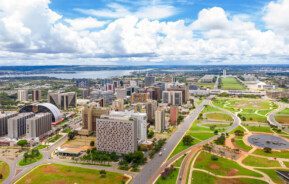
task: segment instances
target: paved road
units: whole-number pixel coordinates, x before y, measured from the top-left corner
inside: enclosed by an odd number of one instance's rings
[[[289,107],[288,104],[286,104],[279,102],[275,102],[278,104],[278,108],[272,111],[268,114],[267,119],[270,124],[271,125],[279,127],[277,128],[282,128],[282,125],[278,122],[276,121],[275,116],[277,112],[284,110],[284,109]]]
[[[218,75],[214,85],[214,90],[217,90],[218,88],[220,76]]]
[[[157,172],[158,173],[160,169],[162,164],[164,163],[166,159],[170,154],[185,134],[187,130],[191,127],[192,122],[196,120],[203,109],[205,105],[209,104],[209,102],[213,97],[214,96],[209,96],[208,98],[204,100],[201,104],[194,109],[191,114],[190,114],[185,118],[183,123],[179,125],[178,129],[172,135],[167,141],[162,150],[165,150],[163,151],[162,152],[162,157],[157,154],[156,154],[153,159],[148,162],[140,172],[133,180],[133,183],[138,184],[144,184],[149,183],[149,184],[153,183],[153,182],[156,177]]]

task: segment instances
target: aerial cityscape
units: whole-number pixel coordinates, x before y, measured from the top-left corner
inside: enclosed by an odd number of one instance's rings
[[[0,184],[284,184],[289,183],[289,36],[289,0],[237,0],[233,1],[227,0],[141,0],[137,1],[127,0],[0,0]]]

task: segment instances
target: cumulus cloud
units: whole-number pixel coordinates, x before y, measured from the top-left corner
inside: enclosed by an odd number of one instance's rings
[[[220,6],[201,10],[198,15],[197,19],[188,24],[185,20],[169,21],[162,21],[161,17],[171,16],[171,11],[166,11],[168,7],[163,8],[164,11],[144,7],[138,9],[138,12],[132,12],[124,7],[120,7],[116,4],[110,4],[111,12],[95,12],[101,14],[114,19],[104,21],[91,17],[92,12],[87,13],[91,16],[71,19],[62,16],[49,8],[50,0],[0,0],[0,63],[8,63],[15,64],[23,61],[32,64],[36,61],[40,64],[44,63],[59,64],[81,64],[85,63],[92,64],[103,64],[120,63],[124,61],[146,64],[150,62],[181,63],[193,64],[207,62],[233,63],[237,64],[244,63],[284,62],[283,58],[289,58],[289,41],[284,39],[286,31],[286,21],[276,21],[266,18],[270,15],[278,17],[278,12],[275,8],[286,4],[287,0],[270,3],[266,6],[264,18],[269,29],[265,30],[258,29],[254,23],[240,15],[228,15]]]

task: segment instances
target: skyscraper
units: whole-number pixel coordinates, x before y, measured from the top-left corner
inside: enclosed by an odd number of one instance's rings
[[[170,109],[170,124],[172,125],[176,125],[177,123],[178,115],[179,111],[177,106],[171,106]]]
[[[146,105],[146,111],[148,119],[148,121],[150,124],[154,124],[155,118],[155,112],[157,108],[157,101],[153,100],[151,100],[147,102]]]
[[[52,114],[48,113],[41,113],[37,114],[33,117],[30,118],[26,120],[26,134],[27,138],[33,139],[37,138],[41,138],[51,131],[52,127]]]
[[[147,75],[144,80],[145,86],[152,86],[155,82],[155,77],[153,76],[149,76]]]
[[[8,124],[7,126],[8,119],[13,117],[17,116],[18,113],[7,113],[5,114],[0,114],[0,136],[3,136],[8,134]]]
[[[48,96],[48,102],[51,103],[61,109],[66,110],[70,107],[76,107],[76,100],[77,96],[75,92],[69,92],[65,93],[49,93]]]
[[[159,107],[155,112],[155,131],[159,132],[163,132],[165,129],[165,110],[163,108]]]
[[[28,101],[28,90],[24,89],[20,90],[18,90],[18,94],[17,92],[18,96],[18,101],[23,102],[24,101]]]
[[[37,89],[36,89],[32,91],[32,101],[36,102],[34,101],[40,101],[41,99],[41,90]]]

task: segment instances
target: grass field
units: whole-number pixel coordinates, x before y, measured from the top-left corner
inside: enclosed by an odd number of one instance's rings
[[[200,171],[193,171],[192,178],[192,184],[266,184],[266,182],[260,180],[245,178],[227,179],[221,178],[217,178],[213,176]]]
[[[225,121],[233,121],[232,117],[230,115],[222,113],[214,112],[210,113],[207,113],[205,116],[206,118],[210,120]]]
[[[263,158],[252,156],[248,155],[250,156],[246,157],[243,161],[243,164],[250,166],[261,167],[281,167],[278,161],[272,160],[270,160]]]
[[[284,110],[278,112],[277,114],[288,115],[289,115],[289,108],[285,108]]]
[[[180,141],[178,145],[177,145],[173,151],[170,156],[170,158],[182,151],[199,142],[201,142],[199,140],[195,139],[192,145],[188,146],[187,146],[183,144],[183,141]]]
[[[280,123],[281,124],[289,124],[289,115],[276,115],[275,117],[276,121]]]
[[[240,149],[244,151],[249,151],[253,148],[250,146],[246,145],[242,139],[235,139],[234,145]]]
[[[211,158],[212,154],[205,152],[201,152],[196,161],[194,167],[196,168],[203,169],[218,175],[226,176],[243,175],[261,177],[261,175],[260,174],[246,169],[240,166],[238,163],[231,160],[220,157],[219,157],[217,161],[212,161]]]
[[[9,176],[10,170],[10,169],[7,163],[2,161],[0,161],[0,173],[1,173],[3,177],[4,178],[0,179],[0,183],[1,183]]]
[[[202,112],[202,113],[215,112],[220,112],[220,110],[211,106],[207,105],[206,105]]]
[[[62,137],[60,134],[58,134],[54,135],[54,136],[49,138],[49,139],[46,141],[51,143],[55,142]]]
[[[159,178],[156,182],[155,184],[175,184],[176,182],[179,170],[178,168],[174,168],[176,169],[165,179],[164,179],[160,177]]]
[[[67,166],[56,164],[50,164],[48,165],[43,165],[37,168],[21,179],[15,183],[20,184],[49,184],[53,183],[69,184],[79,183],[85,184],[89,183],[102,184],[109,184],[122,183],[128,180],[122,175],[117,173],[107,172],[105,177],[101,177],[98,170],[88,169],[77,167]]]
[[[41,144],[39,145],[34,148],[40,150],[48,147],[48,145],[43,145]]]
[[[249,131],[256,132],[262,132],[269,133],[273,133],[273,132],[269,126],[255,126],[249,125],[251,126],[245,126]]]
[[[238,81],[235,77],[228,77],[226,78],[221,78],[221,88],[225,90],[242,90],[246,89],[244,85]]]
[[[184,160],[185,156],[181,156],[183,157],[179,158],[176,162],[175,161],[173,165],[176,167],[180,167],[183,160]]]
[[[272,153],[266,153],[261,149],[257,149],[257,150],[253,152],[253,154],[265,156],[269,157],[280,158],[289,158],[289,151],[272,151]]]
[[[253,114],[241,113],[239,114],[243,117],[245,117],[245,122],[256,122],[263,123],[267,123],[267,119],[266,116],[262,116],[257,114],[251,113]]]
[[[275,170],[265,169],[257,169],[260,171],[266,174],[277,184],[284,184],[284,180],[282,180],[278,174],[277,174]],[[289,171],[289,170],[285,170],[285,171]],[[279,169],[282,170],[284,169]]]

